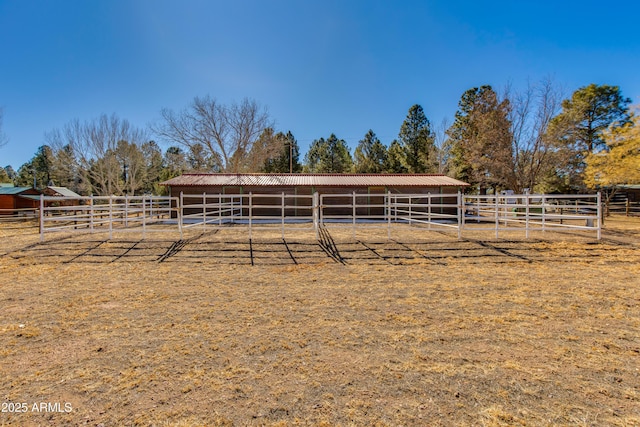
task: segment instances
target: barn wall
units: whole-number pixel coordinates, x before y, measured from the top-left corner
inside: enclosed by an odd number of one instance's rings
[[[17,196],[15,199],[16,207],[16,208],[21,209],[34,209],[39,208],[39,201],[25,198]]]
[[[338,197],[323,197],[323,214],[331,216],[335,215],[351,216],[353,211],[351,207],[330,207],[330,205],[350,205],[352,201],[352,192],[357,194],[356,200],[357,204],[368,205],[384,205],[386,192],[390,192],[394,194],[457,194],[459,188],[453,187],[385,187],[381,186],[371,187],[339,187],[319,186],[315,187],[307,186],[292,187],[240,186],[225,187],[219,186],[173,186],[171,190],[171,195],[178,198],[183,191],[186,205],[190,202],[201,203],[195,199],[189,200],[188,195],[216,194],[271,194],[278,195],[284,193],[288,195],[311,195],[315,190],[321,195],[330,195],[349,194],[348,196]],[[252,214],[259,216],[281,216],[281,198],[266,198],[254,197],[253,202]],[[311,199],[295,199],[287,198],[285,204],[292,207],[285,210],[285,216],[311,216],[311,210],[304,208],[311,206]],[[385,206],[364,206],[356,208],[356,214],[383,217],[385,213]],[[456,204],[457,198],[440,198],[437,202]],[[440,209],[444,213],[455,213],[456,208],[450,209]],[[248,215],[248,207],[243,205],[243,215]],[[186,214],[196,213],[197,209],[185,210]],[[266,206],[273,205],[274,209]],[[416,203],[422,202],[416,199]]]
[[[15,208],[15,200],[14,195],[0,195],[0,215],[4,214],[7,215],[11,215],[14,213],[11,211],[7,211]]]
[[[39,200],[33,200],[22,197],[19,196],[24,195],[40,195],[39,191],[34,189],[27,189],[18,194],[0,194],[0,210],[9,209],[10,211],[0,211],[0,216],[1,214],[10,215],[14,215],[16,212],[10,210],[12,209],[35,209],[39,208]]]

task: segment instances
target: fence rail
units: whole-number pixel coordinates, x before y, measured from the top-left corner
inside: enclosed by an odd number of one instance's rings
[[[633,202],[628,199],[625,201],[615,202],[611,202],[606,206],[607,214],[619,214],[629,216],[640,216],[640,202]]]
[[[184,231],[192,228],[206,230],[240,224],[247,225],[250,239],[254,230],[269,229],[279,226],[283,237],[288,230],[312,230],[318,238],[319,227],[352,228],[354,237],[357,229],[365,227],[386,228],[389,239],[395,224],[407,224],[418,227],[456,232],[460,239],[464,230],[492,230],[497,239],[503,231],[522,231],[528,239],[530,231],[549,231],[559,229],[595,232],[599,240],[601,236],[602,205],[600,195],[497,195],[479,196],[456,194],[403,194],[385,193],[367,194],[353,193],[299,195],[282,193],[270,194],[182,194],[178,197],[140,196],[118,197],[114,196],[65,198],[41,196],[39,221],[42,241],[46,233],[61,231],[108,232],[111,239],[114,231],[135,231],[145,233],[149,231],[163,230]],[[162,223],[168,227],[156,228],[149,226]],[[298,224],[294,229],[288,224]]]
[[[0,209],[0,222],[21,221],[27,220],[31,220],[38,217],[40,211],[36,208],[12,208],[10,209]]]
[[[46,233],[65,231],[108,231],[110,240],[114,231],[135,231],[142,232],[143,236],[149,231],[155,231],[147,226],[164,221],[171,217],[171,212],[177,208],[176,198],[159,196],[123,196],[55,197],[41,195],[40,200],[40,231],[41,241]]]

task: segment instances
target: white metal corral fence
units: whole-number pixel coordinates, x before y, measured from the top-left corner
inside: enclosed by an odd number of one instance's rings
[[[593,195],[544,195],[526,194],[514,195],[464,196],[464,212],[460,226],[464,229],[467,223],[471,224],[476,223],[473,230],[494,230],[496,239],[501,231],[523,229],[528,239],[530,231],[548,231],[562,229],[574,230],[595,231],[599,241],[601,237],[601,227],[602,209],[601,194]]]
[[[317,230],[317,194],[307,195],[295,195],[283,193],[274,194],[181,194],[179,199],[180,213],[180,229],[199,228],[203,230],[214,229],[233,224],[243,224],[248,226],[250,239],[253,231],[257,229],[268,229],[273,230],[273,225],[280,225],[283,238],[285,234],[286,225],[294,223],[301,224],[296,230],[304,229],[304,224],[311,223],[310,229]]]
[[[454,231],[460,239],[465,230],[491,230],[498,239],[502,231],[522,231],[528,239],[530,231],[550,231],[558,229],[595,232],[599,240],[601,236],[602,205],[600,195],[507,195],[417,194],[400,194],[386,193],[366,194],[354,193],[297,195],[283,193],[261,194],[182,194],[178,197],[147,196],[115,197],[40,197],[40,232],[42,241],[46,233],[61,231],[108,232],[111,239],[114,231],[136,231],[144,234],[149,231],[181,231],[191,228],[211,229],[235,224],[248,226],[249,238],[256,229],[280,227],[284,239],[285,231],[314,230],[317,236],[319,227],[351,227],[355,237],[356,229],[364,226],[386,228],[389,239],[395,224],[408,224],[428,230]],[[151,227],[162,223],[166,227]]]
[[[148,232],[157,230],[149,226],[168,220],[178,208],[178,199],[166,196],[99,196],[77,197],[51,197],[40,195],[40,237],[43,242],[46,233],[59,232],[72,232],[76,231],[85,232],[108,232],[111,240],[114,231],[126,231],[141,232],[143,236]]]

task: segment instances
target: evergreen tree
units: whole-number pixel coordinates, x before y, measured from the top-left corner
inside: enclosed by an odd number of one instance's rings
[[[186,155],[188,164],[191,171],[198,172],[220,172],[221,168],[221,164],[217,155],[217,153],[212,154],[201,144],[194,144],[190,146]]]
[[[0,167],[0,183],[12,183],[12,181],[5,169],[5,168]]]
[[[390,173],[408,173],[408,170],[406,166],[406,154],[399,142],[397,140],[393,140],[388,149],[387,154],[387,158],[385,164],[385,172]]]
[[[353,162],[350,153],[345,141],[337,138],[333,133],[327,140],[323,138],[313,141],[305,158],[306,170],[312,173],[348,173],[352,170]]]
[[[401,127],[399,135],[399,142],[405,153],[404,165],[409,173],[432,173],[437,171],[436,161],[433,157],[434,149],[434,136],[429,122],[421,106],[416,104],[411,107],[406,118]]]
[[[142,189],[143,193],[160,194],[164,193],[161,189],[165,187],[157,185],[162,180],[163,162],[162,151],[155,141],[151,140],[142,144],[141,148],[144,158],[146,172],[145,174],[146,178]]]
[[[51,178],[56,186],[66,187],[80,194],[85,193],[87,189],[82,186],[81,172],[78,163],[71,146],[67,144],[55,152],[52,165],[52,174]]]
[[[387,160],[387,152],[386,148],[377,137],[373,131],[369,130],[363,139],[359,141],[359,143],[354,152],[354,164],[355,172],[360,173],[380,173],[384,172]]]
[[[586,156],[606,148],[606,144],[603,138],[603,131],[611,126],[616,127],[623,126],[631,120],[627,109],[630,99],[623,97],[618,86],[598,85],[592,84],[585,87],[580,88],[573,93],[571,99],[563,100],[561,113],[551,121],[548,132],[548,136],[556,146],[557,152],[556,157],[555,184],[558,190],[563,192],[578,191],[585,189],[583,180]]]
[[[17,173],[16,172],[11,165],[7,165],[4,169],[10,180],[13,181],[17,177]]]
[[[481,194],[487,187],[500,188],[513,188],[515,178],[511,142],[512,142],[509,117],[509,102],[505,100],[500,101],[491,86],[486,85],[479,88],[473,88],[468,90],[463,94],[459,103],[459,109],[456,113],[454,122],[447,132],[448,137],[447,144],[449,160],[448,170],[456,178],[478,186]]]
[[[166,151],[164,157],[164,166],[162,176],[162,180],[167,180],[174,177],[178,176],[188,170],[188,165],[184,151],[180,147],[174,146],[170,146]]]
[[[43,188],[47,187],[51,179],[51,175],[53,167],[53,154],[51,149],[48,145],[43,145],[37,149],[37,151],[33,158],[28,162],[22,165],[19,170],[15,181],[17,186],[28,186],[42,189]]]
[[[286,135],[280,132],[276,135],[276,140],[280,142],[281,148],[276,157],[268,158],[265,161],[263,167],[263,171],[267,173],[298,173],[302,171],[302,166],[299,161],[299,147],[297,141],[291,132],[289,130]]]

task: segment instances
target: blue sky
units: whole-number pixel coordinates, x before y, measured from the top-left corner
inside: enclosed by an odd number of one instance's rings
[[[396,137],[408,110],[415,103],[421,104],[434,127],[445,118],[452,120],[461,94],[469,88],[489,83],[499,90],[509,83],[516,89],[549,76],[569,94],[576,89],[591,83],[617,85],[636,104],[640,103],[640,38],[636,30],[640,2],[566,1],[463,1],[237,0],[231,1],[197,0],[0,0],[0,106],[4,111],[3,130],[10,142],[0,150],[0,167],[10,164],[17,170],[45,141],[44,134],[74,119],[89,120],[112,112],[141,128],[158,119],[160,108],[182,109],[196,96],[210,95],[227,104],[249,96],[267,107],[279,131],[291,130],[305,152],[312,140],[335,133],[353,148],[370,128],[387,144]]]

